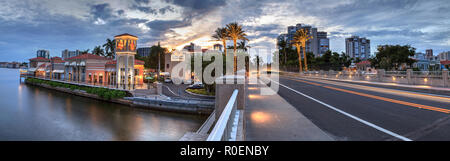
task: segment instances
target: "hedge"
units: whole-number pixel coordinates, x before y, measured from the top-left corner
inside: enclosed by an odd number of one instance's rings
[[[122,98],[128,95],[125,91],[111,89],[95,87],[91,87],[76,85],[58,82],[33,78],[26,78],[26,82],[38,84],[45,84],[49,85],[53,87],[58,87],[67,88],[73,91],[76,90],[81,90],[86,92],[87,93],[94,94],[100,97],[108,100],[113,99]]]

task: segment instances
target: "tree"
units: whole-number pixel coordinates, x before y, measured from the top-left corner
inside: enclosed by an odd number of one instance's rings
[[[228,36],[227,29],[225,28],[217,28],[215,32],[212,37],[216,39],[214,40],[220,41],[222,42],[224,50],[225,56],[227,53],[226,41],[229,39]]]
[[[240,25],[236,22],[228,24],[226,26],[228,36],[232,41],[233,39],[234,49],[234,72],[237,72],[237,58],[236,54],[237,46],[237,40],[245,40],[250,41],[245,37],[247,36],[245,32],[242,28],[242,25]]]
[[[307,65],[306,50],[306,42],[311,39],[313,38],[313,37],[309,35],[306,29],[298,29],[294,35],[293,40],[296,43],[300,44],[303,48],[303,54],[305,66],[305,71],[308,71]],[[299,48],[298,51],[299,53]]]
[[[373,59],[370,59],[371,64],[373,67],[388,70],[395,69],[393,70],[398,70],[401,65],[404,64],[410,66],[416,61],[413,59],[409,57],[411,57],[415,55],[415,48],[412,47],[408,45],[400,46],[402,45],[385,45],[377,47],[378,53]]]
[[[104,56],[104,54],[105,56],[104,51],[101,47],[102,46],[97,46],[93,49],[92,54],[100,56]]]
[[[292,41],[292,45],[296,47],[298,57],[299,69],[300,74],[303,71],[302,66],[300,51],[300,48],[302,44],[301,40],[299,39],[300,37],[296,35],[298,35],[297,33],[301,30],[297,30],[297,31],[294,36],[294,39]]]
[[[115,49],[115,41],[108,38],[109,39],[107,39],[105,44],[103,44],[104,50],[105,48],[106,57],[114,59],[115,57],[114,51]]]
[[[87,49],[83,51],[81,51],[81,54],[88,54],[90,50],[91,49]]]
[[[287,61],[287,55],[286,50],[288,47],[289,49],[288,44],[284,39],[282,39],[277,42],[277,46],[278,46],[280,51],[278,52],[283,55],[284,60],[283,64],[286,65]]]
[[[240,42],[239,41],[237,48],[237,49],[241,49],[245,51],[248,51],[248,48],[252,48],[251,47],[247,45],[245,40]]]

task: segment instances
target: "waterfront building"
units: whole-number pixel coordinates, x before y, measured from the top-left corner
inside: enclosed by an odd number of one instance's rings
[[[370,58],[370,40],[365,38],[365,37],[360,38],[359,36],[353,36],[349,38],[346,38],[345,40],[346,48],[346,52],[345,54],[351,58],[359,58],[362,60],[368,60],[366,59]]]
[[[118,35],[114,37],[115,39],[116,44],[115,51],[117,63],[116,66],[116,71],[117,75],[116,76],[117,84],[118,84],[120,88],[128,89],[132,89],[135,87],[131,86],[132,82],[134,82],[135,78],[134,69],[133,71],[134,66],[134,62],[136,53],[136,48],[138,37],[127,33],[119,35]]]
[[[51,79],[63,80],[64,78],[65,61],[60,57],[52,57],[51,60],[51,74]]]
[[[438,71],[442,69],[441,66],[441,65],[440,61],[439,56],[432,56],[430,59],[429,57],[430,67],[429,69],[433,71]]]
[[[288,26],[287,31],[287,33],[280,34],[278,37],[278,40],[285,40],[289,46],[292,46],[292,48],[296,48],[294,47],[293,47],[291,42],[297,30],[303,29],[307,31],[308,34],[312,36],[312,39],[308,40],[306,43],[306,52],[311,52],[317,57],[322,55],[327,51],[328,51],[330,47],[329,38],[327,38],[327,32],[319,31],[315,28],[311,26],[307,25],[298,24],[295,26]],[[303,48],[302,47],[301,52],[303,52]]]
[[[46,73],[47,66],[51,66],[50,59],[42,57],[37,57],[35,58],[29,59],[30,63],[29,64],[28,74],[37,77],[45,77]]]
[[[107,58],[100,56],[87,53],[88,54],[83,54],[78,56],[67,58],[65,61],[65,75],[64,77],[66,81],[70,81],[74,82],[99,84],[103,84],[104,80],[105,63],[111,60]]]
[[[73,51],[68,51],[70,50],[66,49],[62,51],[62,56],[61,54],[62,59],[66,59],[71,57],[75,57],[76,56],[81,55],[81,51],[77,50]]]
[[[146,57],[150,56],[151,52],[151,47],[143,47],[141,48],[137,48],[137,55],[141,56],[142,57]]]
[[[37,50],[36,54],[37,56],[35,57],[40,57],[48,59],[50,59],[50,52],[47,50]]]
[[[116,85],[117,83],[117,74],[116,69],[117,61],[115,60],[110,60],[112,61],[108,61],[105,65],[105,73],[106,81],[108,85]],[[144,66],[145,62],[137,59],[135,59],[134,62],[134,84],[137,85],[141,85],[143,84]]]

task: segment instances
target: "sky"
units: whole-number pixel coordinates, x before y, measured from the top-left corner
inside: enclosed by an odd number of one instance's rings
[[[435,55],[444,51],[450,51],[450,3],[446,0],[278,0],[274,1],[266,0],[64,0],[1,0],[0,5],[0,61],[25,61],[36,56],[36,50],[45,49],[50,51],[51,56],[60,56],[63,49],[76,50],[92,49],[96,46],[104,44],[106,39],[124,33],[129,33],[139,37],[138,47],[150,46],[155,44],[159,41],[164,46],[170,48],[178,48],[190,42],[207,47],[216,42],[210,37],[216,29],[232,22],[237,22],[242,25],[248,36],[250,47],[258,47],[275,48],[276,38],[279,34],[287,32],[287,26],[294,25],[298,23],[310,25],[317,27],[319,31],[326,31],[330,40],[330,49],[339,53],[345,50],[345,38],[355,35],[370,39],[372,54],[376,51],[376,46],[386,44],[397,45],[410,45],[416,48],[418,52],[423,52],[427,49],[433,49]]]

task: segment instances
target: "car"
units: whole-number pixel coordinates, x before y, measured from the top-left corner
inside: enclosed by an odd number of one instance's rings
[[[201,83],[196,82],[196,83],[193,84],[188,86],[187,88],[190,89],[200,89],[204,88],[204,85]]]
[[[170,78],[165,78],[164,81],[166,83],[172,83],[172,79]]]

